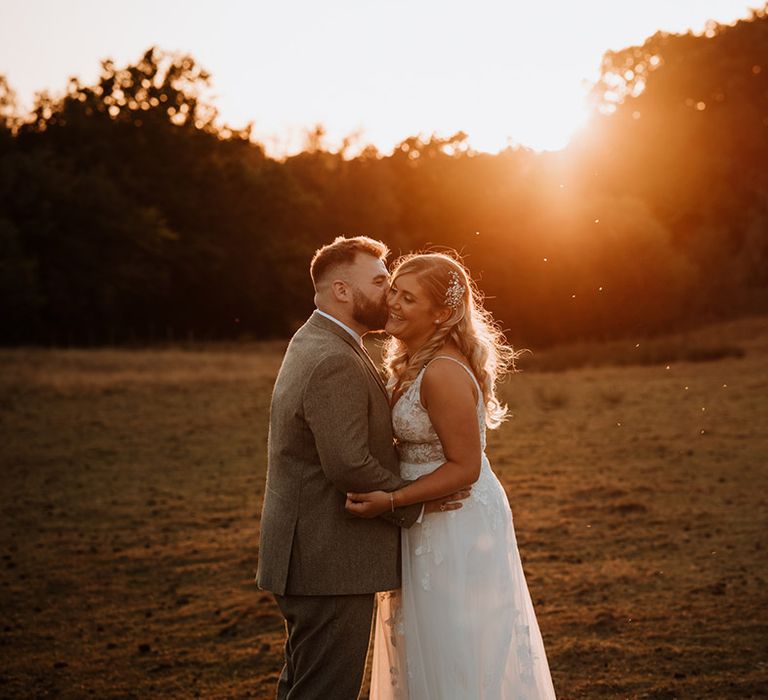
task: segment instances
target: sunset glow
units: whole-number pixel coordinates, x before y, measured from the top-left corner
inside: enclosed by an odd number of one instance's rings
[[[321,123],[326,131],[326,147],[334,148],[351,136],[350,154],[370,143],[385,153],[408,136],[467,132],[474,149],[495,152],[513,143],[544,151],[562,148],[587,115],[585,98],[598,74],[603,52],[639,43],[657,31],[705,31],[707,19],[730,23],[745,16],[758,4],[735,0],[680,0],[674,3],[617,1],[608,6],[601,2],[477,2],[471,6],[430,0],[418,3],[339,0],[329,3],[301,2],[281,3],[223,2],[214,16],[208,7],[171,0],[161,3],[135,2],[127,15],[116,1],[56,3],[49,0],[37,3],[33,13],[24,2],[4,2],[0,27],[0,70],[18,94],[22,107],[29,109],[38,89],[60,94],[72,74],[88,82],[97,78],[100,60],[111,57],[120,65],[136,60],[148,46],[191,54],[213,76],[212,98],[224,121],[238,128],[253,121],[253,135],[277,156],[301,150],[308,130]]]

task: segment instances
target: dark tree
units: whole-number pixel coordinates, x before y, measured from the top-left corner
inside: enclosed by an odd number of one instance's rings
[[[407,138],[387,157],[370,147],[354,158],[347,157],[352,138],[337,152],[327,150],[322,124],[308,132],[305,151],[282,162],[269,158],[249,132],[223,126],[208,98],[211,77],[190,57],[149,49],[136,64],[121,67],[104,60],[100,79],[89,87],[72,78],[63,96],[40,95],[31,115],[20,116],[9,83],[0,76],[0,319],[3,342],[103,343],[183,337],[216,338],[286,336],[313,308],[307,266],[314,249],[339,234],[366,234],[383,239],[397,253],[434,245],[460,250],[514,344],[539,345],[579,338],[650,334],[715,317],[768,310],[768,23],[765,8],[733,26],[711,25],[705,36],[656,34],[641,45],[605,54],[601,78],[593,92],[595,108],[591,125],[564,151],[547,155],[513,147],[494,156],[473,152],[462,132],[449,137]]]

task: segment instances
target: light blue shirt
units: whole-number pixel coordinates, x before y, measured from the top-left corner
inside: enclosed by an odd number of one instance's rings
[[[334,322],[348,332],[356,341],[356,342],[362,346],[362,340],[361,336],[348,326],[336,318],[329,314],[319,309],[316,309],[319,314]]]

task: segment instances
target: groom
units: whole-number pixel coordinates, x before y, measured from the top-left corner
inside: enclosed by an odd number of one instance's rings
[[[267,480],[262,514],[257,582],[260,588],[272,591],[286,621],[285,663],[278,682],[278,699],[305,700],[311,698],[356,699],[363,679],[376,592],[400,587],[399,527],[411,527],[425,512],[456,509],[465,492],[436,502],[396,509],[374,520],[349,517],[344,508],[347,491],[394,490],[407,483],[400,478],[391,425],[388,393],[360,338],[370,330],[382,330],[387,318],[386,296],[389,277],[385,263],[388,250],[383,243],[361,236],[347,239],[342,236],[317,251],[310,265],[317,309],[291,339],[275,384],[271,403]]]

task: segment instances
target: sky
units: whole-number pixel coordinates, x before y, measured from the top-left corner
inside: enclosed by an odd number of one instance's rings
[[[321,123],[326,129],[326,145],[334,149],[345,136],[356,135],[358,147],[371,143],[385,153],[409,136],[466,132],[474,149],[493,153],[513,143],[544,151],[562,148],[587,116],[586,95],[597,77],[603,52],[641,43],[656,31],[701,33],[709,20],[731,24],[765,3],[740,0],[419,0],[222,0],[206,3],[183,0],[0,0],[0,73],[6,76],[24,110],[32,107],[35,92],[43,90],[62,95],[70,75],[89,85],[98,79],[101,59],[113,58],[119,67],[137,61],[148,47],[191,54],[214,78],[210,96],[224,123],[237,128],[253,122],[253,138],[263,143],[272,155],[280,156],[301,150],[308,130]]]

